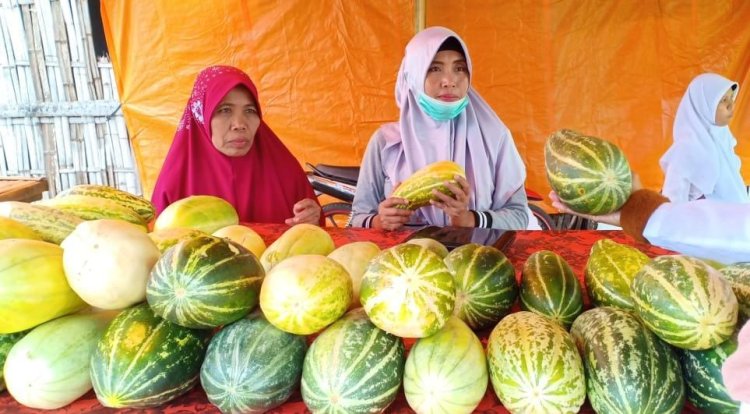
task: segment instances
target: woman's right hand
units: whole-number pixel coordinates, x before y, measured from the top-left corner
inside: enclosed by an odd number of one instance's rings
[[[408,201],[402,198],[394,197],[389,197],[379,204],[378,209],[378,213],[373,219],[373,227],[388,230],[396,230],[404,226],[408,221],[413,211],[397,207],[400,205],[404,205],[408,204]]]

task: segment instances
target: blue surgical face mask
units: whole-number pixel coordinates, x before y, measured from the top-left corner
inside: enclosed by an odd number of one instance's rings
[[[418,103],[422,110],[432,118],[438,121],[445,121],[453,119],[459,115],[465,108],[468,104],[468,97],[466,96],[456,101],[448,102],[438,100],[428,96],[421,91],[418,96]]]

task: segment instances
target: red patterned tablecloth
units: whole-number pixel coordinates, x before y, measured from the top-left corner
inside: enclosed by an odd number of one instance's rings
[[[608,238],[618,242],[635,246],[651,257],[671,252],[650,245],[637,243],[619,231],[567,231],[559,232],[519,231],[513,244],[506,253],[516,269],[518,277],[524,263],[531,254],[540,250],[551,250],[561,255],[569,264],[581,281],[591,246],[599,239]],[[159,408],[147,410],[114,410],[101,407],[92,391],[70,405],[55,412],[81,414],[114,412],[131,413],[220,413],[218,409],[209,403],[201,387],[197,386],[185,395]],[[405,231],[387,232],[369,229],[328,229],[337,247],[350,242],[359,241],[371,241],[383,248],[398,244],[411,234]],[[487,414],[508,414],[507,410],[503,408],[489,384],[484,398],[475,412]],[[51,412],[29,409],[16,403],[6,390],[0,394],[0,414],[43,412]],[[277,414],[299,414],[308,413],[299,393],[295,393],[284,405],[269,412]],[[248,224],[269,244],[279,236],[287,227],[282,225],[264,224]],[[401,391],[398,398],[388,409],[387,413],[412,413]],[[491,330],[476,332],[485,345]],[[698,413],[698,411],[687,405],[682,413]],[[581,413],[594,413],[587,403],[582,409]],[[408,348],[412,341],[406,341]]]

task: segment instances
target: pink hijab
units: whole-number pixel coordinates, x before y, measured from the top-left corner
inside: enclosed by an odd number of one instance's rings
[[[750,405],[750,323],[746,323],[740,331],[738,335],[738,346],[734,353],[727,358],[722,367],[723,380],[730,396],[736,400]]]
[[[420,32],[407,44],[405,53],[398,75],[396,89],[396,101],[400,111],[399,123],[385,124],[382,129],[387,143],[383,152],[383,167],[391,182],[386,182],[386,187],[402,182],[417,170],[433,162],[450,159],[464,168],[469,182],[474,188],[468,208],[479,211],[502,208],[511,196],[522,187],[526,176],[524,164],[516,148],[509,130],[491,108],[470,85],[468,92],[469,104],[459,116],[450,121],[436,121],[428,116],[418,105],[419,92],[424,92],[424,83],[428,68],[442,43],[450,37],[456,38],[463,48],[470,75],[474,76],[471,60],[468,49],[462,39],[451,30],[441,27],[430,27]],[[436,225],[449,225],[449,219],[440,209],[428,206],[417,211],[429,222]],[[385,195],[392,193],[392,188],[385,188]]]
[[[228,66],[211,66],[200,72],[195,82],[192,93],[179,124],[154,190],[152,200],[158,214],[171,203],[192,195],[212,195],[225,199],[235,207],[242,222],[284,223],[285,219],[293,217],[293,205],[304,198],[316,199],[312,188],[298,162],[263,120],[256,88],[246,73],[236,68]],[[211,118],[216,107],[230,90],[239,85],[245,86],[255,99],[261,121],[250,150],[246,155],[239,157],[229,157],[218,151],[211,142]]]

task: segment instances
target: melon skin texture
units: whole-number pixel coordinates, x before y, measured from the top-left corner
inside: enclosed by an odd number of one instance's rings
[[[564,203],[574,211],[579,213],[597,215],[607,214],[619,210],[628,198],[632,190],[632,173],[628,162],[623,152],[615,145],[597,137],[587,136],[568,129],[563,129],[553,133],[547,140],[545,147],[545,163],[547,178],[550,185]]]

